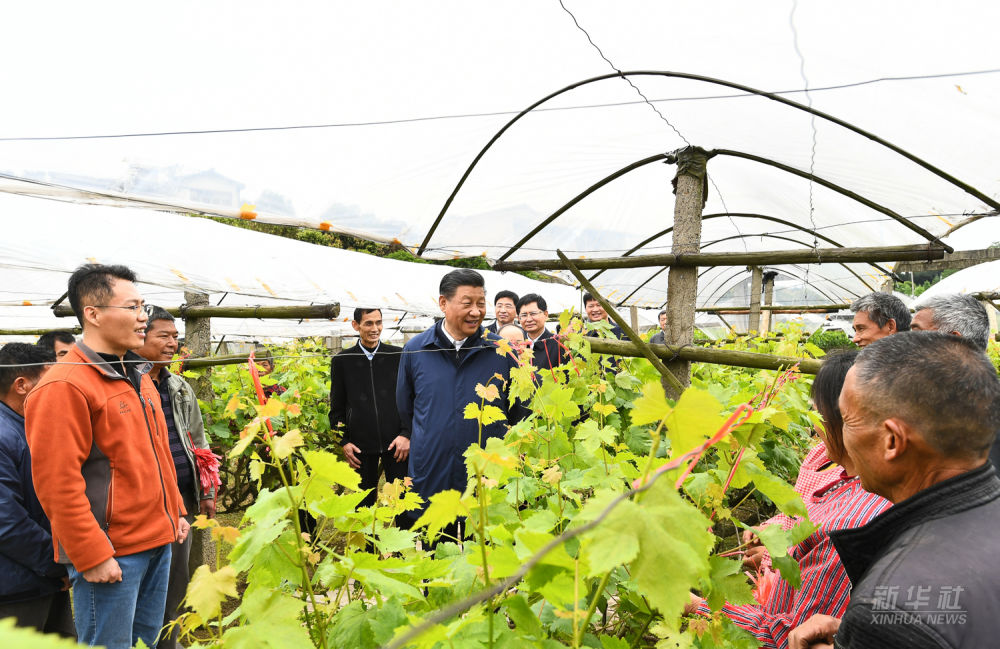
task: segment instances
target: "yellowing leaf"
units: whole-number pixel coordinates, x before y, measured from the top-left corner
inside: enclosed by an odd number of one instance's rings
[[[301,415],[301,407],[297,404],[294,403],[290,404],[286,404],[285,408],[290,415],[297,416]]]
[[[200,529],[210,528],[218,526],[218,522],[216,519],[212,519],[203,514],[198,514],[192,522],[191,524],[193,528]]]
[[[475,388],[476,394],[486,402],[492,402],[499,397],[499,388],[494,384],[490,383],[489,385],[485,386],[481,384],[477,384]]]
[[[469,403],[464,410],[464,418],[467,419],[477,420],[480,418],[481,412],[478,404],[474,403]]]
[[[607,403],[596,403],[593,407],[594,411],[604,416],[607,416],[617,411],[617,408],[613,404]]]
[[[299,429],[294,429],[281,436],[276,436],[271,439],[272,453],[276,459],[284,459],[290,455],[298,447],[305,444]]]
[[[221,540],[232,545],[235,544],[241,533],[237,528],[226,526],[219,526],[213,528],[211,531],[211,537],[213,541],[217,542]]]
[[[667,402],[662,385],[657,381],[648,383],[643,386],[641,396],[637,398],[631,411],[631,420],[634,425],[640,425],[658,423],[671,413],[671,409]]]
[[[549,484],[555,485],[560,481],[563,475],[558,465],[554,465],[543,471],[542,480]]]
[[[276,398],[272,397],[262,406],[255,406],[259,416],[263,418],[270,418],[279,415],[285,407],[284,403]]]
[[[228,402],[225,408],[225,414],[233,414],[239,407],[239,399],[237,396],[233,396]]]
[[[242,454],[246,449],[255,439],[260,427],[256,426],[257,427],[249,426],[244,430],[240,440],[236,443],[228,455],[228,457],[233,458]]]
[[[482,421],[483,425],[488,425],[498,421],[505,420],[506,416],[500,408],[490,405],[485,405],[482,411]]]
[[[496,348],[496,353],[501,356],[505,356],[511,353],[512,349],[511,345],[509,341],[503,338],[499,340],[494,341]]]
[[[226,566],[215,572],[211,571],[208,566],[203,565],[198,567],[191,579],[187,590],[186,603],[203,619],[211,619],[219,614],[222,601],[228,597],[237,597],[236,586],[236,570],[231,566]]]

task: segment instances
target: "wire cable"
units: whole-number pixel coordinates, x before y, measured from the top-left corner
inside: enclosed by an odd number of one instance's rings
[[[181,130],[104,134],[46,136],[20,136],[0,137],[0,142],[81,140],[222,134],[298,130],[366,127],[446,120],[506,116],[519,114],[519,110],[506,110],[475,113],[464,113],[369,121],[235,128],[227,128],[192,130]],[[879,83],[927,80],[993,74],[1000,73],[1000,68],[931,74],[883,77],[814,88],[809,92],[831,91],[861,87]],[[663,103],[687,101],[700,101],[722,99],[749,98],[755,95],[744,93],[723,94],[665,98],[541,108],[535,108],[534,112],[557,112],[626,106],[644,103]],[[804,89],[787,89],[768,92],[775,95],[787,95],[803,93]]]

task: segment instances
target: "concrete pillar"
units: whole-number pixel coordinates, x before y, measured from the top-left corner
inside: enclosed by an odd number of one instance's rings
[[[748,333],[761,332],[760,324],[761,322],[761,303],[763,276],[762,268],[758,266],[750,267],[751,272],[750,299],[749,303],[750,309],[748,328]]]
[[[696,253],[700,251],[702,210],[706,199],[707,173],[706,167],[708,156],[704,150],[696,147],[687,147],[676,152],[677,170],[673,183],[675,203],[671,254]],[[698,272],[698,267],[671,267],[668,272],[667,311],[667,342],[676,345],[692,344],[693,340]],[[690,362],[677,360],[666,365],[685,387],[690,384]],[[664,388],[669,397],[678,397],[668,383],[664,382]]]

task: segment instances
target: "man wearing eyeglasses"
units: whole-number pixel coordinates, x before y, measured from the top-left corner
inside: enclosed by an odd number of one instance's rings
[[[167,437],[167,426],[156,389],[147,374],[151,364],[131,351],[143,345],[148,317],[132,271],[124,266],[88,264],[77,269],[68,280],[69,301],[83,328],[82,340],[42,378],[26,399],[25,420],[37,496],[51,522],[56,561],[66,565],[73,588],[74,618],[80,643],[117,649],[131,647],[141,638],[147,646],[154,646],[163,621],[172,543],[186,539],[189,530]]]
[[[496,318],[495,322],[488,326],[487,330],[498,335],[500,328],[510,324],[517,324],[518,317],[516,305],[519,299],[517,294],[508,290],[498,291],[494,299],[494,309]]]
[[[532,293],[524,296],[518,301],[518,312],[521,325],[528,337],[527,343],[533,351],[532,361],[537,369],[551,369],[565,362],[568,357],[561,350],[558,342],[551,332],[546,329],[545,324],[548,318],[547,304],[544,298],[537,294]]]

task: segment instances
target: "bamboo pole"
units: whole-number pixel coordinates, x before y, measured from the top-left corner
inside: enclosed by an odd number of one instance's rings
[[[664,254],[588,259],[579,259],[574,262],[580,270],[601,269],[617,269],[662,266],[681,267],[704,266],[738,266],[833,263],[860,263],[884,261],[915,261],[941,259],[946,252],[942,247],[921,244],[917,245],[849,248],[823,248],[792,250],[764,251],[749,253],[712,253],[696,252],[680,254]],[[503,271],[548,270],[562,270],[565,266],[558,260],[525,260],[494,263],[494,270]]]
[[[842,304],[810,305],[761,305],[761,311],[795,312],[800,311],[810,312],[829,311],[838,311],[850,308],[850,303],[844,303]],[[714,313],[742,312],[744,313],[749,311],[750,306],[714,306],[712,307],[699,307],[694,310],[697,312]]]
[[[246,363],[249,357],[247,352],[242,354],[226,355],[202,358],[195,358],[183,361],[183,366],[185,370],[190,369],[196,369],[222,365],[226,365]]]
[[[175,317],[194,318],[254,318],[299,319],[307,318],[322,319],[330,319],[338,317],[340,313],[340,307],[339,303],[316,305],[236,306],[221,306],[187,304],[179,307],[163,307]],[[70,307],[66,305],[60,305],[53,309],[55,316],[65,317],[74,315]]]
[[[665,366],[661,360],[654,355],[650,348],[597,290],[575,266],[561,251],[557,249],[556,253],[564,263],[566,268],[576,277],[583,287],[587,291],[597,300],[612,319],[630,339],[640,355],[646,358],[660,373],[666,383],[679,395],[685,387],[671,371]]]
[[[818,359],[801,358],[732,350],[727,350],[692,346],[648,345],[647,347],[659,358],[671,358],[675,357],[692,362],[699,362],[757,369],[775,370],[786,369],[799,363],[799,370],[804,374],[815,374],[823,362]],[[644,357],[643,351],[630,342],[595,338],[589,340],[592,352],[631,357]]]
[[[63,332],[77,335],[82,332],[81,327],[75,327],[71,328],[51,328],[29,329],[0,329],[0,336],[22,336],[43,335],[52,332]]]

